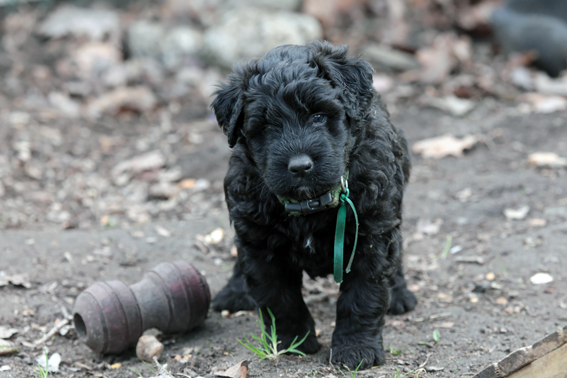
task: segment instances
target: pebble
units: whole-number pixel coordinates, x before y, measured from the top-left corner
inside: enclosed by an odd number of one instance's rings
[[[547,284],[553,281],[553,277],[547,273],[545,273],[539,272],[541,273],[537,273],[530,278],[530,282],[535,285]]]
[[[136,354],[139,359],[143,361],[149,362],[153,362],[153,358],[155,357],[159,359],[164,349],[164,345],[153,335],[142,335],[138,341],[136,348]]]

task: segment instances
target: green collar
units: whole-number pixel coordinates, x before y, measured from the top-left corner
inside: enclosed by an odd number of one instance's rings
[[[349,274],[353,262],[356,250],[358,235],[358,216],[353,202],[349,199],[348,178],[349,172],[347,171],[341,178],[340,183],[334,187],[327,193],[318,198],[300,202],[294,201],[278,196],[278,200],[284,205],[287,212],[293,216],[300,216],[314,213],[339,206],[336,225],[334,245],[334,276],[335,282],[340,284],[343,280],[344,252],[344,237],[346,225],[346,220],[347,204],[350,206],[354,214],[356,225],[355,238],[352,253],[345,271]]]
[[[277,196],[279,202],[283,204],[288,214],[292,216],[299,216],[311,214],[339,206],[340,202],[340,196],[343,191],[343,185],[342,183],[347,181],[349,174],[348,170],[341,178],[341,181],[328,192],[317,198],[299,202],[290,198],[288,198]]]

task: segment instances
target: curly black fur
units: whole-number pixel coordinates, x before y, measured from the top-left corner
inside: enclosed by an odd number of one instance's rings
[[[285,45],[272,50],[263,58],[236,67],[227,84],[222,84],[212,105],[219,124],[234,148],[225,182],[226,201],[236,232],[235,242],[238,249],[238,261],[228,285],[214,298],[215,310],[270,309],[276,317],[277,332],[283,348],[287,347],[296,335],[301,338],[309,331],[308,337],[299,349],[312,354],[319,349],[313,320],[301,296],[302,272],[306,271],[311,277],[326,276],[333,272],[333,246],[337,208],[305,216],[290,217],[276,196],[302,200],[322,195],[339,183],[342,175],[348,170],[350,194],[359,216],[358,245],[351,272],[344,275],[337,307],[336,327],[332,341],[332,363],[356,368],[362,360],[362,369],[385,363],[382,339],[385,312],[398,314],[414,309],[416,297],[407,290],[402,271],[401,258],[402,239],[401,231],[403,189],[409,177],[410,163],[403,133],[391,125],[388,114],[379,96],[372,88],[372,68],[363,60],[347,57],[347,47],[338,47],[326,42],[315,42],[305,46]],[[288,168],[289,160],[296,156],[308,156],[314,164],[306,175],[296,176]],[[349,260],[354,240],[355,226],[353,212],[348,208],[345,241],[345,264]]]

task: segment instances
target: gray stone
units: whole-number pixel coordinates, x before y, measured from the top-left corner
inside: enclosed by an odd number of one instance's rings
[[[120,36],[120,22],[118,14],[112,10],[102,9],[81,8],[69,5],[64,5],[48,15],[44,22],[39,26],[39,33],[44,36],[52,38],[59,38],[71,35],[78,37],[83,36],[87,36],[93,40],[103,40],[105,36],[109,36],[111,41],[118,43]]]
[[[140,20],[132,23],[129,28],[128,31],[127,41],[130,54],[134,57],[153,57],[158,56],[161,52],[161,44],[164,39],[166,32],[164,27],[159,23],[146,20]]]
[[[390,70],[406,71],[420,68],[420,65],[412,54],[390,48],[391,47],[375,44],[367,44],[362,49],[363,58],[367,59],[371,63],[376,66]]]
[[[162,58],[166,66],[174,66],[180,63],[184,56],[193,56],[198,54],[203,44],[203,35],[201,31],[187,26],[179,26],[169,31],[165,37],[160,47]]]
[[[228,4],[230,6],[250,6],[261,7],[271,9],[275,9],[293,11],[299,10],[301,6],[302,0],[230,0]]]
[[[205,55],[211,63],[223,67],[229,67],[241,60],[247,60],[254,57],[261,57],[268,51],[277,46],[285,44],[303,44],[322,38],[322,27],[318,20],[308,15],[284,11],[272,11],[256,8],[248,8],[226,13],[218,26],[208,29],[205,34],[203,50]]]

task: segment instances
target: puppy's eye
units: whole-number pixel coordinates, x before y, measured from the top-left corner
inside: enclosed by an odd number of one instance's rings
[[[313,116],[312,120],[314,124],[322,124],[326,122],[327,120],[327,116],[322,114],[317,114]]]

